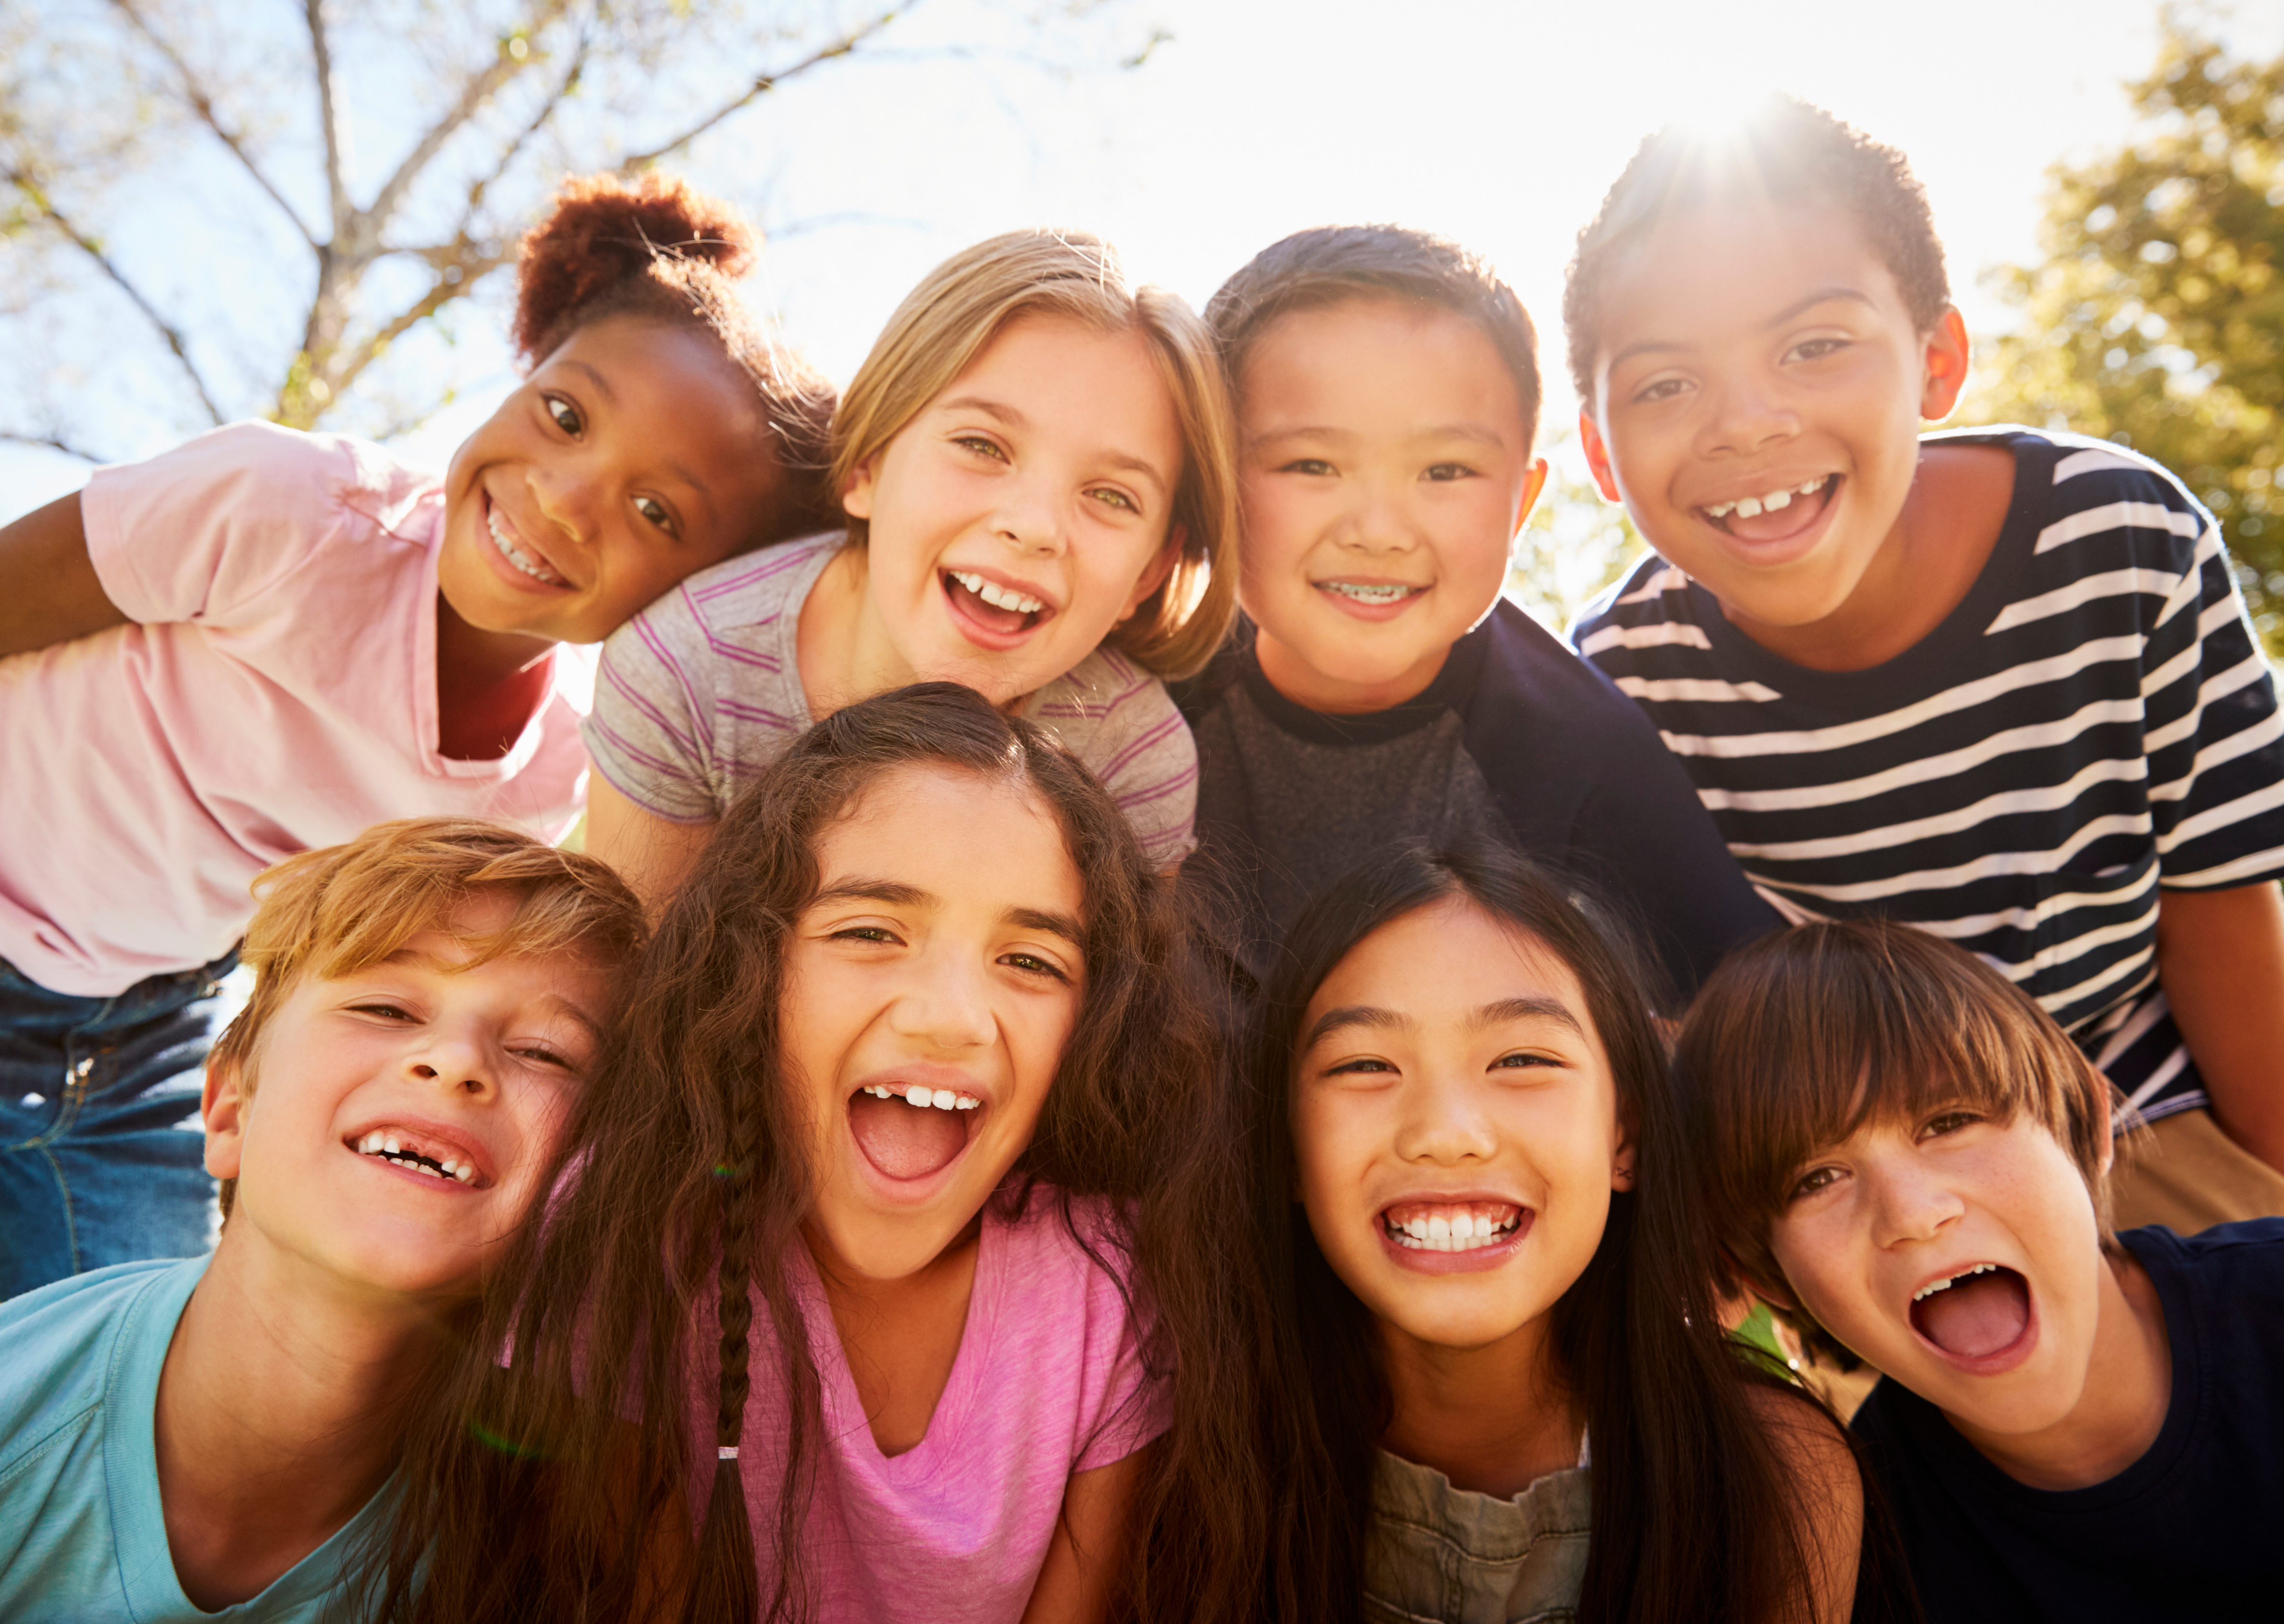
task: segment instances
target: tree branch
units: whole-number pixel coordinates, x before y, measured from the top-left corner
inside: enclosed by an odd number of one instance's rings
[[[458,283],[439,277],[428,291],[418,300],[395,316],[375,334],[357,346],[355,357],[341,368],[332,387],[335,397],[344,394],[366,368],[387,350],[395,339],[429,317],[446,304],[469,292],[481,277],[507,262],[505,255],[481,254],[454,261],[463,272]]]
[[[100,465],[113,460],[56,436],[27,433],[0,428],[0,441],[53,450],[93,465]]]
[[[516,55],[504,43],[489,64],[465,83],[456,104],[424,135],[359,217],[364,242],[376,244],[406,191],[453,135],[473,117],[501,86],[536,61],[536,52]],[[563,14],[569,0],[542,0],[523,30],[527,35],[536,33]]]
[[[342,241],[354,212],[348,198],[344,170],[345,157],[339,123],[340,112],[336,105],[330,45],[324,18],[324,0],[305,0],[305,16],[311,41],[315,73],[319,96],[319,107],[330,210],[330,243],[337,245]]]
[[[317,246],[317,238],[296,211],[268,177],[237,137],[223,126],[212,99],[188,63],[153,27],[130,0],[111,0],[113,6],[169,64],[182,81],[184,96],[203,123],[238,160],[248,174],[287,217],[311,247]]]
[[[757,77],[745,92],[721,106],[672,139],[653,150],[624,158],[617,167],[622,175],[632,174],[683,148],[718,123],[783,83],[833,59],[852,54],[867,40],[885,28],[906,10],[912,0],[889,6],[836,41],[783,70]]]
[[[585,28],[581,29],[567,71],[555,92],[545,100],[538,113],[511,140],[489,170],[470,185],[462,215],[455,234],[459,244],[466,244],[469,228],[481,207],[489,186],[500,178],[527,144],[543,129],[567,99],[574,93],[583,73],[592,38]]]
[[[159,332],[180,364],[212,422],[219,426],[226,420],[210,394],[201,374],[188,355],[183,334],[162,316],[147,298],[131,283],[94,240],[82,234],[56,207],[33,176],[12,166],[4,176],[71,243],[90,259]]]

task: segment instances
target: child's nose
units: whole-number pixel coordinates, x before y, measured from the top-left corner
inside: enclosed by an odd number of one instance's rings
[[[486,1096],[496,1090],[497,1080],[489,1048],[465,1034],[436,1033],[406,1056],[405,1073],[413,1081],[458,1094]]]
[[[992,521],[994,533],[1023,553],[1052,555],[1063,550],[1064,532],[1060,510],[1054,493],[1043,480],[1019,477],[1008,482]]]
[[[1471,1159],[1488,1159],[1495,1151],[1495,1136],[1474,1098],[1474,1091],[1462,1081],[1429,1074],[1417,1078],[1403,1091],[1395,1150],[1404,1160],[1446,1165]]]
[[[1707,449],[1739,456],[1748,455],[1798,433],[1798,417],[1790,408],[1753,380],[1734,380],[1717,391],[1716,408],[1709,424]]]
[[[1872,1186],[1876,1243],[1884,1247],[1932,1238],[1964,1212],[1963,1205],[1947,1185],[1915,1167],[1877,1167],[1865,1172]]]
[[[889,1011],[889,1026],[899,1036],[918,1039],[941,1050],[968,1049],[989,1044],[997,1032],[989,999],[981,974],[948,954],[940,959],[929,955],[913,964],[911,975]]]
[[[597,534],[598,496],[593,481],[575,469],[534,467],[526,480],[535,504],[544,519],[582,547],[591,545]]]
[[[1354,502],[1343,516],[1338,536],[1342,543],[1357,550],[1372,552],[1404,552],[1415,546],[1419,538],[1407,493],[1391,489],[1378,481],[1358,480]]]

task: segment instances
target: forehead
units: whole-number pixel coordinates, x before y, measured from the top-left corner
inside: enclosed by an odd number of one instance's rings
[[[1310,1002],[1302,1030],[1326,1010],[1364,1005],[1388,1011],[1425,1029],[1468,1023],[1484,1008],[1515,1000],[1552,999],[1570,1011],[1581,1031],[1595,1040],[1582,988],[1566,964],[1534,937],[1462,898],[1446,898],[1388,921],[1355,944],[1325,979]]]
[[[1083,915],[1083,885],[1054,815],[1027,783],[1010,775],[985,776],[941,765],[919,764],[894,769],[869,784],[817,839],[817,856],[821,886],[852,879],[891,881],[914,886],[951,905],[980,907],[996,915],[1013,907],[1077,917]]]
[[[1155,349],[1139,325],[1129,324],[1108,330],[1055,311],[1027,311],[1006,320],[932,402],[931,409],[984,402],[1020,413],[1021,426],[1030,431],[1152,459],[1169,471],[1179,465],[1183,441],[1175,402]]]
[[[1758,331],[1803,299],[1825,290],[1845,290],[1862,295],[1880,314],[1908,324],[1909,316],[1891,271],[1853,216],[1837,207],[1808,207],[1757,199],[1689,208],[1663,218],[1610,260],[1601,288],[1598,361],[1605,361],[1638,341],[1672,342]]]
[[[1448,422],[1477,424],[1521,441],[1523,415],[1519,388],[1491,338],[1476,321],[1449,308],[1389,297],[1365,296],[1288,312],[1273,319],[1247,347],[1240,382],[1240,413],[1248,434],[1307,423],[1400,433]]]

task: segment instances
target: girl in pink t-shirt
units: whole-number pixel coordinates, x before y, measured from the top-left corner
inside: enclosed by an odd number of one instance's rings
[[[248,423],[221,429],[145,463],[98,471],[85,489],[0,529],[0,1296],[107,1263],[204,1250],[214,1202],[195,1136],[176,1130],[196,1109],[198,1064],[212,1035],[215,987],[254,908],[247,885],[267,865],[402,815],[482,815],[558,836],[577,812],[585,767],[575,709],[554,691],[554,644],[596,642],[688,573],[813,525],[831,391],[741,315],[728,281],[749,259],[753,239],[731,210],[660,176],[631,186],[604,177],[567,183],[551,215],[521,244],[515,339],[529,374],[436,480],[361,441]]]
[[[545,1223],[501,1269],[522,1296],[495,1309],[435,1432],[411,1441],[390,1566],[399,1604],[418,1583],[420,1615],[467,1620],[538,1617],[984,1620],[1099,1618],[1122,1601],[1146,1616],[1251,1617],[1266,1524],[1254,1473],[1248,1238],[1228,1203],[1237,1139],[1209,1008],[1193,982],[1177,906],[1107,792],[1060,745],[964,687],[927,683],[854,704],[817,723],[732,807],[669,909],[630,995],[630,1015],[578,1108]]]

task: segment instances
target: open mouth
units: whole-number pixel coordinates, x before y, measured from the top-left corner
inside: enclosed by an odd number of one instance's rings
[[[443,1182],[479,1187],[489,1185],[491,1181],[481,1174],[472,1159],[460,1148],[399,1128],[372,1129],[346,1144],[353,1152]]]
[[[1790,487],[1698,508],[1698,512],[1717,529],[1748,542],[1776,542],[1799,533],[1820,518],[1836,495],[1842,476],[1834,474]]]
[[[2014,1347],[2028,1331],[2030,1321],[2030,1300],[2027,1279],[2011,1268],[1987,1262],[1975,1264],[1952,1277],[1928,1283],[1915,1293],[1908,1312],[1912,1327],[1933,1346],[1958,1359],[1971,1362],[1988,1359]]]
[[[1459,1253],[1483,1250],[1513,1238],[1521,1228],[1528,1210],[1514,1204],[1492,1202],[1435,1203],[1410,1202],[1391,1206],[1380,1214],[1385,1233],[1396,1245],[1410,1250]]]
[[[969,571],[946,570],[939,572],[943,590],[956,609],[969,621],[997,636],[1016,636],[1033,629],[1052,613],[1042,599]]]
[[[850,1131],[862,1154],[884,1177],[901,1183],[929,1178],[945,1169],[964,1152],[983,1113],[983,1102],[978,1096],[916,1085],[894,1083],[869,1085],[851,1095],[848,1105]]]
[[[487,496],[484,502],[485,522],[488,534],[500,555],[519,571],[544,585],[564,587],[570,583],[547,566],[545,561],[518,544],[497,507]]]

